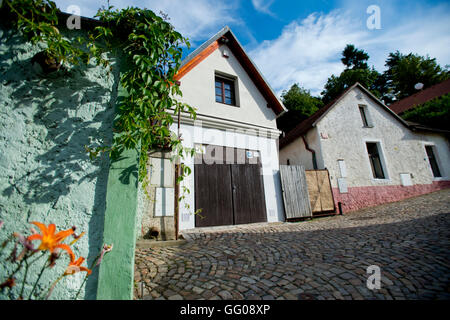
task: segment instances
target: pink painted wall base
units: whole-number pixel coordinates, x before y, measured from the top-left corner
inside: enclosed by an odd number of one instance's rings
[[[448,188],[450,188],[450,181],[435,181],[431,184],[426,184],[410,186],[403,186],[399,185],[393,186],[379,186],[357,187],[348,187],[348,193],[340,193],[338,188],[332,188],[336,208],[338,208],[338,203],[342,202],[342,210],[344,214],[348,212],[357,210],[390,202],[393,202],[412,197]]]

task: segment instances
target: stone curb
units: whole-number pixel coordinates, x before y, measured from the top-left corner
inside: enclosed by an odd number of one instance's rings
[[[188,242],[185,240],[180,240],[182,239],[178,240],[169,240],[165,241],[149,240],[138,240],[136,243],[136,248],[144,248],[159,247],[163,247],[180,246]]]

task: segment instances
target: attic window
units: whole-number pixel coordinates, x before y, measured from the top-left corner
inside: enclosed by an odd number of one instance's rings
[[[236,105],[235,98],[235,84],[233,80],[227,79],[222,77],[216,76],[215,79],[215,92],[216,102],[223,103],[229,105]]]
[[[363,105],[359,105],[359,109],[361,117],[363,123],[363,127],[368,128],[373,127],[372,122],[371,124],[370,116],[368,113],[367,106]]]

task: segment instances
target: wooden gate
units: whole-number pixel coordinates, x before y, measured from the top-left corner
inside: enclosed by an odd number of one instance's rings
[[[308,194],[308,190],[305,173],[305,170],[303,166],[291,165],[280,165],[280,173],[283,197],[285,207],[286,219],[290,219],[312,217],[312,213]]]
[[[231,171],[228,165],[213,164],[209,165],[197,164],[194,167],[195,191],[195,203],[196,209],[202,208],[200,215],[195,215],[195,223],[197,227],[215,226],[222,225],[229,225],[233,224],[233,204],[231,180]]]
[[[248,158],[245,164],[206,164],[202,162],[194,165],[195,193],[195,210],[202,209],[201,213],[195,216],[195,226],[200,227],[267,222],[265,199],[263,181],[262,170],[260,161],[255,161],[257,164],[250,164]]]
[[[231,165],[233,197],[234,224],[241,224],[261,222],[265,222],[267,221],[264,191],[261,170],[263,169],[258,165],[238,164]]]
[[[311,209],[313,214],[325,212],[330,212],[335,211],[335,207],[334,202],[329,175],[327,168],[322,170],[306,170],[305,172]]]

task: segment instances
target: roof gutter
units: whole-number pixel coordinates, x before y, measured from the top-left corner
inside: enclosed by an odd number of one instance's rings
[[[284,110],[281,112],[277,115],[276,114],[276,119],[280,118],[280,117],[286,113],[287,113],[287,110]]]
[[[312,153],[312,157],[313,169],[316,170],[318,169],[317,163],[316,154],[315,150],[311,149],[308,144],[306,140],[305,135],[302,135],[302,138],[305,145],[306,150],[307,150]]]

